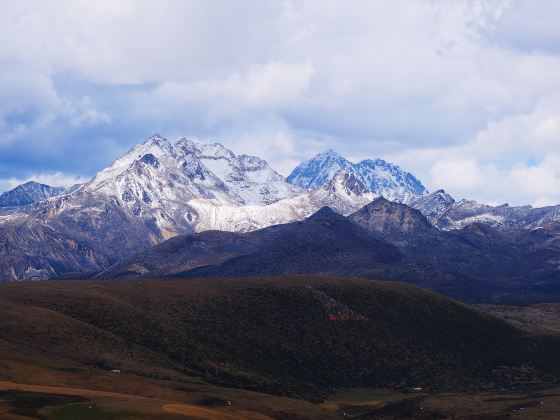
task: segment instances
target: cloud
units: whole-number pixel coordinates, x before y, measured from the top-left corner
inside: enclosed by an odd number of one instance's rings
[[[435,162],[431,168],[431,177],[435,185],[444,185],[450,190],[467,190],[471,191],[480,186],[484,179],[482,170],[474,159],[453,159],[451,160],[442,160]]]
[[[412,168],[431,189],[444,188],[461,198],[474,198],[490,203],[507,200],[510,204],[531,204],[538,206],[560,202],[560,191],[557,187],[560,182],[560,105],[560,95],[554,94],[544,98],[536,104],[534,109],[527,112],[510,115],[490,123],[464,144],[456,146],[419,149],[412,148],[401,151],[390,157]]]
[[[0,45],[0,179],[26,179],[30,174],[62,172],[88,178],[138,141],[156,131],[171,137],[189,136],[219,141],[241,153],[261,154],[285,175],[298,162],[331,146],[353,159],[379,156],[389,158],[415,173],[432,189],[444,187],[455,195],[490,201],[533,202],[560,201],[551,184],[557,177],[550,165],[558,151],[558,119],[560,87],[559,10],[557,2],[505,1],[443,1],[345,2],[312,0],[204,2],[165,0],[160,2],[112,1],[22,1],[4,4],[0,20],[0,37],[11,40]],[[548,190],[537,193],[539,176]]]
[[[213,108],[212,114],[237,116],[241,113],[248,112],[256,112],[260,113],[280,110],[297,105],[306,100],[305,95],[313,73],[313,67],[308,63],[295,63],[272,62],[252,67],[243,75],[236,73],[228,75],[225,79],[213,80],[203,80],[191,84],[172,82],[165,82],[152,91],[144,100],[158,103],[162,110],[177,109],[196,106]]]

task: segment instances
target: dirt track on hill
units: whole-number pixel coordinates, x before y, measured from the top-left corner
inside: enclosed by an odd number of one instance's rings
[[[103,391],[75,388],[55,387],[40,385],[24,384],[6,381],[0,381],[0,390],[7,390],[37,393],[53,394],[85,397],[94,398],[98,397],[105,398],[123,398],[157,402],[161,404],[161,409],[164,413],[185,415],[190,418],[211,420],[215,419],[222,420],[241,420],[249,418],[264,420],[270,419],[270,417],[257,413],[242,411],[234,411],[227,413],[223,411],[186,404],[180,403],[172,403],[152,398],[144,397],[135,395]]]
[[[236,420],[243,420],[249,418],[257,420],[272,420],[272,418],[258,413],[243,411],[236,411],[231,413],[231,414],[196,406],[181,404],[164,404],[162,408],[164,412],[176,414],[183,414],[192,417],[211,420],[213,419]]]

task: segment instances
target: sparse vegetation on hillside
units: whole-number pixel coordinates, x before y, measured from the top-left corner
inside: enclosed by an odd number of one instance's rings
[[[288,278],[215,279],[153,281],[12,283],[0,285],[2,328],[0,332],[0,347],[21,349],[21,357],[66,360],[88,367],[107,370],[118,369],[149,375],[157,366],[201,377],[213,383],[280,394],[316,399],[335,389],[345,387],[388,387],[406,389],[414,385],[429,389],[461,389],[517,381],[526,381],[556,375],[560,345],[556,339],[531,336],[503,322],[438,295],[404,284],[345,279],[300,277]],[[353,314],[350,320],[332,320],[329,311],[333,306]],[[315,291],[319,291],[324,300],[317,299]],[[325,306],[324,297],[328,297],[329,307]]]

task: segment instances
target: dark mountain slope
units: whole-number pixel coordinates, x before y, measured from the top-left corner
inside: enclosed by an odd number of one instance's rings
[[[270,275],[321,274],[355,276],[376,279],[400,280],[409,282],[467,301],[484,301],[488,298],[506,293],[490,283],[486,284],[463,273],[450,271],[435,259],[425,261],[413,251],[418,247],[416,243],[411,247],[407,246],[403,235],[397,235],[400,240],[394,240],[396,233],[393,229],[382,235],[377,232],[372,232],[327,208],[323,209],[302,222],[274,226],[245,234],[207,233],[175,238],[132,257],[98,275],[103,278],[174,276],[193,277],[220,277]],[[431,226],[420,213],[403,205],[398,205],[420,217],[427,239],[423,239],[422,252],[427,253],[434,242],[430,234],[440,235],[439,231]],[[376,203],[391,203],[385,200],[377,200]]]
[[[156,275],[221,276],[271,275],[317,273],[350,275],[369,272],[373,267],[396,263],[402,258],[394,246],[375,238],[362,228],[326,207],[304,221],[268,227],[257,231],[243,234],[220,232],[204,232],[199,234],[174,238],[124,261],[98,275],[103,278],[116,278],[138,274],[142,274],[152,277]]]
[[[3,324],[0,334],[0,354],[17,354],[20,360],[39,360],[60,366],[63,362],[84,368],[119,369],[127,373],[145,375],[159,367],[191,374],[215,383],[276,393],[315,398],[341,387],[402,387],[421,386],[431,389],[453,389],[507,384],[509,379],[555,378],[558,373],[560,346],[556,339],[531,336],[509,325],[445,298],[409,285],[352,279],[306,277],[292,278],[203,279],[154,281],[5,283],[0,285],[0,314]]]
[[[545,294],[539,294],[534,286],[543,282],[560,285],[560,272],[557,264],[560,254],[556,235],[558,230],[550,226],[546,229],[531,230],[499,231],[485,224],[474,223],[455,231],[442,231],[436,228],[417,210],[402,204],[392,202],[379,198],[353,214],[348,218],[383,240],[396,245],[408,261],[417,268],[418,274],[427,271],[439,272],[455,277],[454,283],[461,283],[460,277],[470,278],[477,285],[479,292],[494,300],[509,299],[520,301],[524,298],[528,301],[546,299]],[[409,281],[449,294],[443,289],[431,284],[429,279],[422,283],[409,277],[410,273],[403,273],[401,279]],[[469,297],[452,294],[464,299]]]
[[[275,226],[244,234],[209,232],[177,238],[133,256],[100,274],[104,278],[143,276],[227,277],[256,275],[329,274],[409,282],[467,302],[533,302],[550,300],[560,296],[559,249],[556,229],[552,226],[534,231],[499,231],[484,224],[471,224],[458,231],[442,231],[434,227],[420,212],[405,205],[378,198],[347,218],[325,208],[304,221]]]
[[[149,249],[136,254],[132,257],[125,260],[96,275],[96,278],[132,278],[147,274],[151,276],[170,276],[197,267],[205,265],[219,264],[232,258],[246,253],[255,252],[258,248],[258,240],[251,235],[230,232],[214,231],[207,231],[202,233],[175,237]]]
[[[116,263],[132,253],[148,248],[159,241],[163,241],[158,230],[151,223],[129,217],[118,205],[109,201],[91,201],[87,193],[76,192],[73,199],[79,196],[83,201],[83,207],[89,206],[87,211],[73,206],[70,196],[63,196],[54,201],[31,206],[30,211],[34,217],[15,216],[0,226],[0,280],[33,279],[48,279],[64,273],[78,273],[97,272]],[[65,208],[64,212],[51,216],[61,208]]]
[[[382,197],[378,197],[370,203],[348,217],[352,221],[367,229],[367,230],[393,242],[419,240],[423,237],[428,237],[432,238],[440,236],[440,231],[432,225],[420,211],[403,204],[389,201]]]
[[[374,238],[363,229],[327,207],[325,207],[304,221],[270,227],[253,233],[259,240],[260,245],[258,251],[231,259],[218,266],[206,266],[188,271],[188,276],[241,276],[254,275],[321,274],[354,275],[369,272],[373,267],[399,263],[401,255],[394,246]]]

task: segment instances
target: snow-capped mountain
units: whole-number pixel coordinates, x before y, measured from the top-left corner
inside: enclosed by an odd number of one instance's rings
[[[272,210],[265,207],[278,201],[296,197],[304,192],[301,188],[287,183],[283,177],[270,168],[267,162],[257,157],[242,155],[237,156],[220,144],[200,144],[184,138],[174,143],[158,135],[154,135],[119,159],[112,165],[95,176],[93,180],[85,184],[82,193],[108,197],[129,215],[152,224],[161,231],[161,237],[166,238],[187,231],[198,231],[211,229],[234,230],[252,230],[267,225],[270,218],[283,222],[284,218],[262,216],[251,218],[250,214],[271,214]],[[236,214],[237,223],[228,227],[229,217],[221,218],[230,213]],[[253,220],[243,221],[244,215]]]
[[[380,159],[373,160],[369,159],[354,163],[350,162],[333,150],[328,150],[297,166],[287,178],[288,182],[306,189],[313,189],[333,179],[338,172],[343,171],[351,174],[365,186],[369,191],[377,196],[382,196],[392,201],[408,203],[419,196],[427,194],[427,190],[417,178],[393,164]]]
[[[249,231],[271,225],[300,220],[312,214],[326,204],[342,214],[349,214],[371,201],[375,196],[355,175],[341,170],[327,182],[309,191],[287,182],[285,178],[270,168],[267,162],[257,157],[242,155],[237,156],[219,143],[201,144],[184,138],[174,143],[156,134],[143,143],[135,147],[109,167],[100,172],[89,182],[69,202],[52,202],[48,204],[56,208],[52,211],[64,213],[68,209],[95,207],[83,205],[98,196],[98,201],[108,201],[115,204],[131,217],[146,223],[161,234],[151,238],[153,242],[186,232],[198,232],[206,230]]]
[[[31,205],[1,210],[0,218],[0,279],[46,279],[73,272],[100,272],[131,254],[162,242],[174,236],[211,230],[247,232],[269,226],[303,220],[326,206],[343,215],[349,215],[381,196],[394,201],[405,202],[418,209],[440,229],[452,230],[476,222],[484,222],[498,229],[535,228],[560,219],[560,206],[537,209],[529,207],[490,206],[467,200],[456,201],[442,190],[429,194],[415,177],[396,166],[381,160],[365,160],[355,164],[330,150],[302,164],[286,179],[272,169],[267,162],[257,157],[235,154],[219,143],[203,144],[183,138],[174,143],[158,135],[154,135],[128,152],[88,182],[71,190],[52,190],[45,186],[24,185],[4,196],[18,196],[12,203],[25,203],[25,190],[31,194]]]
[[[413,207],[419,210],[436,226],[444,230],[459,229],[474,223],[483,223],[500,230],[515,229],[532,229],[541,227],[549,223],[560,222],[560,205],[537,208],[529,206],[521,206],[513,207],[506,204],[498,206],[493,206],[466,199],[456,201],[442,189],[433,193],[419,197],[409,203]]]
[[[344,215],[352,213],[371,201],[380,194],[393,198],[405,199],[411,194],[414,177],[383,161],[364,161],[354,165],[332,152],[327,152],[325,161],[337,161],[322,171],[328,175],[322,180],[308,183],[305,188],[290,182],[271,168],[266,161],[254,156],[236,155],[219,143],[203,144],[183,138],[174,143],[155,134],[128,152],[72,193],[43,198],[23,210],[0,219],[0,241],[10,242],[9,258],[0,251],[0,278],[48,278],[72,271],[98,271],[128,255],[177,235],[213,230],[248,232],[268,226],[302,220],[326,205]]]
[[[348,215],[354,212],[370,202],[376,197],[353,173],[342,170],[336,174],[331,180],[312,190],[308,193],[312,200],[309,200],[315,204],[317,210],[323,206],[327,206],[339,213],[343,215]]]
[[[0,208],[11,207],[19,207],[28,205],[42,201],[52,197],[71,193],[80,187],[80,184],[73,185],[69,186],[55,187],[33,181],[29,181],[1,194],[0,195]]]

